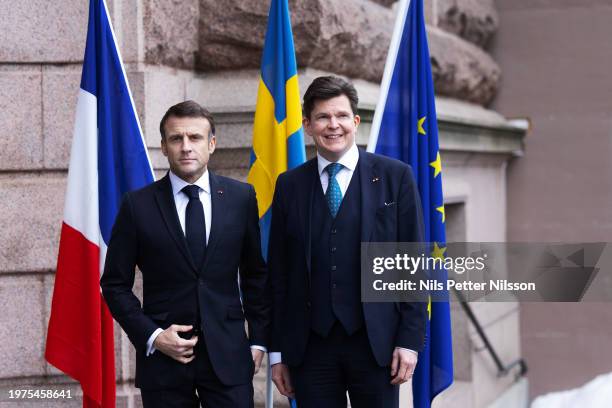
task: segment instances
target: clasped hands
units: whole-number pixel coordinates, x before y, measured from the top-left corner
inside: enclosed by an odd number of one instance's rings
[[[181,363],[186,364],[192,361],[195,357],[194,348],[198,341],[198,337],[194,335],[188,339],[181,338],[179,333],[190,332],[194,327],[190,325],[183,325],[173,324],[158,335],[153,342],[155,349]],[[255,367],[255,374],[259,371],[264,355],[263,351],[256,349],[251,349],[252,356]]]

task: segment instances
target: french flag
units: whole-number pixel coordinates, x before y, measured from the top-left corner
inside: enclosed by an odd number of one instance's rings
[[[115,407],[115,377],[113,320],[102,297],[99,284],[111,231],[123,194],[151,183],[155,179],[110,20],[105,0],[91,0],[86,46],[76,112],[76,116],[69,168],[65,207],[45,354],[48,362],[80,382],[83,392],[83,407]]]

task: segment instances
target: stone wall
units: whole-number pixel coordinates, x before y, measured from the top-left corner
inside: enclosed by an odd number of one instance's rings
[[[494,54],[504,71],[504,85],[494,102],[494,108],[509,116],[529,118],[533,130],[526,140],[526,156],[508,168],[508,239],[514,241],[553,242],[608,242],[612,236],[612,184],[609,179],[612,174],[612,108],[610,67],[612,63],[612,49],[608,40],[612,35],[612,3],[607,0],[497,0],[501,26],[492,48]],[[600,374],[612,371],[612,353],[601,353],[612,339],[612,311],[610,304],[590,302],[546,304],[538,303],[521,305],[522,347],[531,367],[529,374],[531,396],[580,387]]]
[[[220,70],[258,68],[267,24],[268,1],[230,0],[221,2],[214,0],[188,0],[169,5],[167,1],[149,0],[145,2],[145,46],[147,63],[205,72]],[[309,67],[375,82],[380,82],[396,15],[397,3],[389,1],[357,0],[290,0],[290,6],[298,67]],[[496,31],[498,22],[496,11],[492,0],[434,0],[425,2],[433,73],[437,93],[485,105],[490,102],[498,89],[501,74],[499,67],[486,51],[486,46]]]

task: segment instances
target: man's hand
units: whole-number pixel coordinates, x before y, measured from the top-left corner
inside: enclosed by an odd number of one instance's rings
[[[156,337],[153,344],[155,348],[165,354],[179,362],[186,364],[190,362],[195,358],[193,349],[199,339],[193,335],[189,340],[179,337],[178,333],[191,331],[194,326],[186,326],[173,324]]]
[[[398,385],[407,382],[412,376],[417,363],[418,358],[416,354],[410,351],[397,347],[394,349],[391,366],[391,376],[393,377],[390,384]]]
[[[261,350],[253,348],[251,348],[252,357],[254,362],[255,368],[254,374],[257,374],[260,369],[264,355],[265,353]]]
[[[283,363],[279,363],[273,365],[271,369],[272,371],[271,377],[279,392],[283,395],[290,398],[294,398],[294,392],[293,388],[291,384],[289,370],[287,366]]]

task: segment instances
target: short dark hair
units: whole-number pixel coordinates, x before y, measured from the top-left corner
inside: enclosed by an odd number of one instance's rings
[[[191,118],[204,118],[210,123],[210,133],[208,137],[215,135],[215,123],[212,114],[206,109],[194,101],[192,100],[187,100],[170,107],[164,115],[160,123],[160,132],[162,139],[165,139],[165,130],[164,128],[168,118],[172,116],[180,118],[190,117]]]
[[[304,94],[303,103],[303,113],[305,117],[310,118],[315,102],[319,100],[327,100],[344,94],[349,100],[353,114],[357,114],[358,100],[358,95],[356,90],[351,83],[341,78],[334,76],[323,76],[315,78]]]

